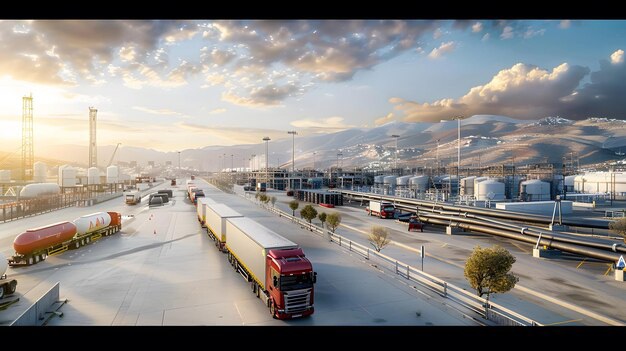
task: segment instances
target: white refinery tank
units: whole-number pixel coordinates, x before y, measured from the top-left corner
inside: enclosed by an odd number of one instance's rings
[[[564,185],[568,187],[574,187],[574,183],[577,176],[578,177],[577,175],[572,175],[568,176],[565,176],[564,181]]]
[[[91,185],[94,184],[100,184],[100,173],[97,167],[92,167],[87,170],[87,184]]]
[[[460,190],[460,194],[463,195],[474,195],[474,180],[477,176],[470,176],[461,179]]]
[[[58,175],[59,181],[59,185],[63,187],[72,187],[76,186],[76,169],[68,165],[63,165],[59,167]]]
[[[110,184],[111,183],[119,183],[119,168],[116,166],[108,166],[106,170],[106,182]]]
[[[488,177],[477,177],[472,181],[474,182],[473,186],[475,194],[478,187],[478,183],[485,181],[489,179]]]
[[[60,188],[58,184],[54,183],[38,183],[34,184],[29,184],[22,188],[20,192],[20,198],[35,198],[44,195],[56,195],[60,193]]]
[[[44,163],[39,161],[34,163],[33,168],[34,169],[33,174],[33,178],[34,182],[39,183],[43,183],[46,181],[47,175],[47,165]]]
[[[525,193],[525,201],[543,201],[550,200],[550,184],[547,182],[535,179],[534,179],[521,182],[521,193]]]
[[[8,262],[5,256],[1,253],[0,254],[0,276],[4,275],[6,272],[8,268]]]
[[[377,184],[382,184],[385,176],[381,175],[379,175],[374,177],[374,183]]]
[[[505,187],[504,183],[495,180],[489,179],[477,183],[478,187],[474,188],[474,192],[476,199],[480,201],[495,200],[505,200]]]
[[[409,180],[414,176],[410,175],[406,175],[408,176],[401,176],[397,178],[397,180],[396,184],[399,186],[404,186],[404,187],[408,186]]]
[[[11,178],[11,171],[9,170],[0,170],[0,182],[5,183],[6,183],[10,182]]]
[[[415,176],[410,178],[409,181],[410,187],[420,192],[425,192],[429,187],[429,177],[425,175],[421,175],[419,176]]]
[[[391,186],[395,186],[396,184],[396,182],[397,176],[385,176],[383,179],[383,184],[386,184]]]
[[[109,226],[111,222],[111,218],[109,214],[105,212],[97,212],[77,218],[73,222],[77,229],[77,235],[83,235],[97,230],[101,228]]]

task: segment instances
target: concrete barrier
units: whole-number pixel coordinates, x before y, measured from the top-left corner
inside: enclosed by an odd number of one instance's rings
[[[55,315],[63,316],[63,314],[56,311],[68,300],[60,301],[59,300],[60,283],[58,282],[50,289],[30,307],[25,311],[14,321],[9,326],[40,326],[46,323],[49,318]]]

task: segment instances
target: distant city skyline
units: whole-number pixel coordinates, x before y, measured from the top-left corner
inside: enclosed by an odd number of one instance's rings
[[[286,131],[296,130],[300,136],[381,125],[393,121],[434,122],[460,115],[492,114],[532,120],[554,115],[576,120],[591,117],[626,118],[626,105],[622,102],[626,84],[624,57],[626,20],[568,21],[507,21],[479,20],[447,21],[308,20],[240,21],[160,21],[116,20],[64,21],[0,21],[0,150],[12,152],[21,146],[21,97],[33,93],[35,153],[45,146],[88,143],[88,106],[98,108],[98,145],[138,146],[170,151],[214,145],[259,144],[265,135],[274,140],[290,138]]]

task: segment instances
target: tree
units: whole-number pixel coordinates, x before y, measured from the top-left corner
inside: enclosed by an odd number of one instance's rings
[[[626,242],[626,217],[621,219],[614,221],[609,224],[609,231],[613,233],[621,236],[624,238],[624,242]]]
[[[371,228],[371,232],[368,238],[370,244],[374,247],[377,252],[379,252],[386,246],[391,242],[388,238],[388,232],[386,228],[379,226],[375,226]]]
[[[296,200],[292,200],[289,204],[290,209],[292,209],[292,216],[295,216],[295,210],[297,210],[299,206],[299,202]]]
[[[327,218],[327,214],[323,212],[322,212],[318,214],[318,218],[321,222],[322,223],[322,227],[324,227],[324,223],[325,223]]]
[[[266,203],[267,201],[267,195],[265,194],[261,194],[259,195],[259,199],[262,203]]]
[[[342,219],[340,214],[335,212],[328,215],[326,221],[329,227],[334,234],[336,229],[340,224]]]
[[[514,262],[516,261],[515,257],[504,248],[497,245],[490,248],[483,248],[477,246],[467,260],[464,271],[464,275],[470,284],[481,298],[485,293],[489,299],[489,293],[503,293],[512,289],[519,280],[517,276],[513,275],[510,271]]]
[[[318,213],[317,214],[317,210],[310,205],[306,205],[300,212],[301,216],[304,218],[311,224],[312,219],[316,218]]]
[[[276,198],[275,196],[271,196],[270,200],[272,205],[273,208],[275,204],[277,199]]]

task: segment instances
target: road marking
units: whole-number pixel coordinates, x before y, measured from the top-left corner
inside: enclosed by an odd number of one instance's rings
[[[560,322],[551,323],[547,324],[543,324],[543,326],[551,326],[563,324],[577,322],[583,321],[583,319],[571,319],[573,320],[568,320]]]
[[[585,258],[577,265],[576,269],[579,269],[585,262],[587,258]]]

